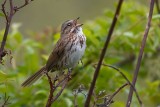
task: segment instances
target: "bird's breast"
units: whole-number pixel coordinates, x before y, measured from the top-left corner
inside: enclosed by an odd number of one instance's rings
[[[78,38],[76,40],[72,39],[75,40],[71,42],[73,43],[69,46],[72,46],[70,47],[70,51],[68,53],[68,66],[73,68],[74,67],[75,67],[84,54],[86,46],[86,40],[85,36],[81,35],[76,37]]]

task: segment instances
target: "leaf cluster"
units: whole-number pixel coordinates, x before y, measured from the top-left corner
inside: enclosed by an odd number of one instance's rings
[[[7,51],[12,50],[11,54],[13,57],[10,64],[10,54],[4,60],[4,66],[0,65],[0,94],[2,95],[6,92],[10,97],[10,107],[18,107],[22,106],[33,107],[40,107],[44,106],[47,100],[47,96],[49,92],[49,87],[48,82],[46,77],[40,80],[34,85],[28,88],[21,88],[20,85],[24,79],[28,76],[32,74],[45,64],[48,56],[55,44],[58,39],[60,34],[56,32],[51,28],[47,28],[43,31],[37,32],[32,31],[27,34],[22,34],[19,30],[20,24],[13,24],[11,31],[8,36],[8,40],[6,46]],[[119,67],[127,77],[131,80],[133,72],[135,67],[135,63],[146,24],[148,10],[147,6],[137,3],[134,1],[128,1],[123,4],[121,14],[110,42],[109,49],[107,55],[104,59],[103,63],[113,65]],[[113,17],[114,11],[108,9],[104,11],[104,14],[92,20],[88,20],[88,21],[84,23],[84,32],[87,38],[87,48],[84,56],[82,60],[83,61],[83,65],[80,63],[73,71],[74,75],[68,86],[60,97],[53,105],[57,107],[63,106],[72,107],[74,106],[74,99],[73,90],[77,88],[80,84],[84,84],[86,93],[91,81],[93,76],[94,69],[94,65],[97,64],[100,52],[103,46],[109,28]],[[140,69],[140,73],[136,87],[139,94],[145,106],[146,107],[151,107],[158,106],[160,99],[159,87],[160,83],[159,63],[160,57],[159,53],[160,49],[160,15],[158,15],[154,12],[151,28],[149,33],[142,64]],[[106,94],[111,94],[126,81],[124,79],[120,74],[116,72],[112,69],[107,67],[102,67],[100,73],[95,89],[95,94],[104,89]],[[114,100],[115,102],[111,105],[114,107],[124,107],[125,103],[128,93],[129,88],[125,88]],[[76,95],[77,103],[80,107],[84,105],[85,98],[83,94]],[[138,102],[134,96],[133,101],[133,106],[139,106]],[[0,40],[2,40],[2,36],[5,30],[0,30]],[[94,99],[92,99],[92,103],[94,103]],[[0,12],[0,17],[3,16]]]

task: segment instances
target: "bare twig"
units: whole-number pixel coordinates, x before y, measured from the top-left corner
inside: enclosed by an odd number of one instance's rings
[[[48,99],[46,106],[47,107],[52,107],[50,106],[54,103],[53,102],[57,100],[62,93],[70,79],[71,79],[71,75],[69,71],[64,78],[56,84],[56,82],[58,78],[57,75],[55,78],[53,82],[52,81],[49,75],[47,74],[49,73],[46,73],[48,80],[48,81],[50,85],[50,91]],[[61,89],[54,97],[53,95],[55,91],[60,85],[62,85]]]
[[[119,72],[122,76],[128,83],[133,89],[139,102],[139,103],[141,106],[142,107],[142,105],[143,105],[138,93],[136,89],[132,84],[124,73],[119,69],[111,65],[105,64],[102,65],[107,66],[114,69]]]
[[[18,7],[13,5],[13,0],[8,0],[4,0],[4,1],[1,5],[2,9],[1,9],[5,17],[6,21],[6,25],[4,34],[3,39],[1,43],[0,52],[0,63],[2,63],[3,57],[6,55],[5,52],[4,48],[6,43],[7,38],[10,27],[11,22],[14,15],[17,11],[27,5],[28,5],[30,0],[26,0],[25,0],[25,4],[22,5]],[[8,12],[5,7],[7,2],[8,1],[9,2],[9,6],[10,8]],[[31,0],[32,1],[34,0]]]
[[[10,96],[7,96],[5,92],[4,101],[4,103],[0,106],[3,107],[4,107],[10,104],[9,101]]]
[[[107,107],[111,104],[112,101],[115,96],[116,95],[125,87],[128,85],[129,85],[129,83],[125,83],[125,84],[118,88],[110,97],[108,102],[107,103]]]
[[[105,90],[99,91],[98,95],[97,96],[94,90],[93,93],[94,94],[92,94],[94,98],[94,101],[92,107],[95,107],[96,105],[100,105],[102,104],[97,104],[97,101],[101,100],[105,100],[104,101],[103,105],[106,101],[106,99],[108,99],[110,95],[106,95],[106,91]]]
[[[18,7],[16,6],[15,5],[14,10],[15,12],[20,10],[20,9],[24,7],[30,3],[30,1],[35,1],[33,0],[25,0],[25,3],[22,5]]]
[[[52,82],[51,78],[48,74],[47,72],[46,74],[48,78],[48,80],[50,87],[50,92],[47,103],[46,107],[50,107],[52,103],[51,104],[53,97],[54,88],[53,84],[55,84],[56,80],[56,79]]]
[[[81,84],[78,88],[73,90],[74,100],[74,107],[78,107],[77,98],[79,93],[80,94],[81,92],[82,96],[83,94],[86,99],[86,94],[82,92],[86,89],[85,88],[83,84]]]
[[[150,9],[149,13],[148,20],[144,34],[143,40],[142,41],[140,50],[137,62],[136,68],[134,72],[134,76],[132,81],[132,85],[135,86],[138,75],[138,74],[140,67],[143,54],[145,45],[146,43],[147,38],[151,23],[152,16],[153,12],[154,4],[154,0],[151,0],[150,3]],[[126,102],[126,107],[130,107],[132,99],[134,88],[133,90],[132,86],[130,86],[130,91],[128,97],[127,104]]]
[[[6,43],[7,37],[9,30],[10,25],[12,17],[13,13],[12,15],[12,8],[13,10],[12,6],[13,7],[11,2],[10,4],[10,11],[9,15],[7,11],[6,13],[5,7],[7,0],[5,0],[3,4],[2,5],[2,12],[4,13],[7,23],[6,21],[6,26],[4,34],[3,39],[1,43],[0,52],[0,63],[2,63],[2,58],[6,55],[4,51],[4,47]],[[13,0],[9,1],[12,2],[12,1]]]
[[[128,85],[130,84],[128,83],[123,84],[121,87],[120,87],[111,95],[106,95],[103,97],[95,99],[98,100],[102,100],[103,98],[103,103],[97,104],[96,105],[98,107],[108,107],[113,103],[114,103],[113,99],[122,89]],[[95,104],[92,106],[95,107],[95,105]],[[97,102],[93,102],[95,103]]]
[[[106,51],[108,47],[108,45],[110,41],[110,39],[112,35],[113,31],[117,21],[121,7],[121,6],[123,2],[123,0],[119,0],[119,2],[114,16],[111,27],[110,26],[109,32],[107,36],[107,38],[102,51],[101,53],[97,67],[95,71],[93,79],[89,90],[87,98],[85,103],[85,107],[89,107],[89,105],[93,91],[93,90],[95,86],[96,81],[100,70],[103,59],[105,55]]]
[[[3,12],[6,19],[7,22],[8,20],[8,18],[7,13],[5,9],[5,5],[7,1],[8,0],[4,0],[3,4],[1,5],[2,7],[2,12]]]
[[[70,79],[71,78],[67,78],[65,82],[66,83],[63,83],[61,90],[57,93],[55,97],[53,98],[52,103],[58,99],[58,98],[62,93],[67,84]]]

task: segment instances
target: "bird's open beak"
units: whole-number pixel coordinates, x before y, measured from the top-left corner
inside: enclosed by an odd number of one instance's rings
[[[76,27],[79,27],[83,25],[84,24],[77,24]]]
[[[80,18],[81,17],[79,17],[75,19],[74,22],[76,27],[79,27],[83,25],[84,24],[79,24],[77,23]]]
[[[77,25],[77,23],[80,18],[79,16],[78,19],[77,17],[74,21],[74,24]]]

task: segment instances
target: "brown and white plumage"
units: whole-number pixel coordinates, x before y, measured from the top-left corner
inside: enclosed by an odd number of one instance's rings
[[[84,34],[83,35],[82,27],[81,29],[82,24],[77,24],[77,22],[78,18],[74,20],[71,20],[64,22],[61,28],[61,36],[52,52],[49,57],[47,62],[45,66],[43,67],[38,71],[30,77],[25,81],[22,84],[23,87],[30,85],[40,78],[44,73],[44,72],[55,71],[61,71],[65,69],[72,68],[74,68],[77,64],[78,62],[82,57],[84,53],[86,46],[86,38]]]

